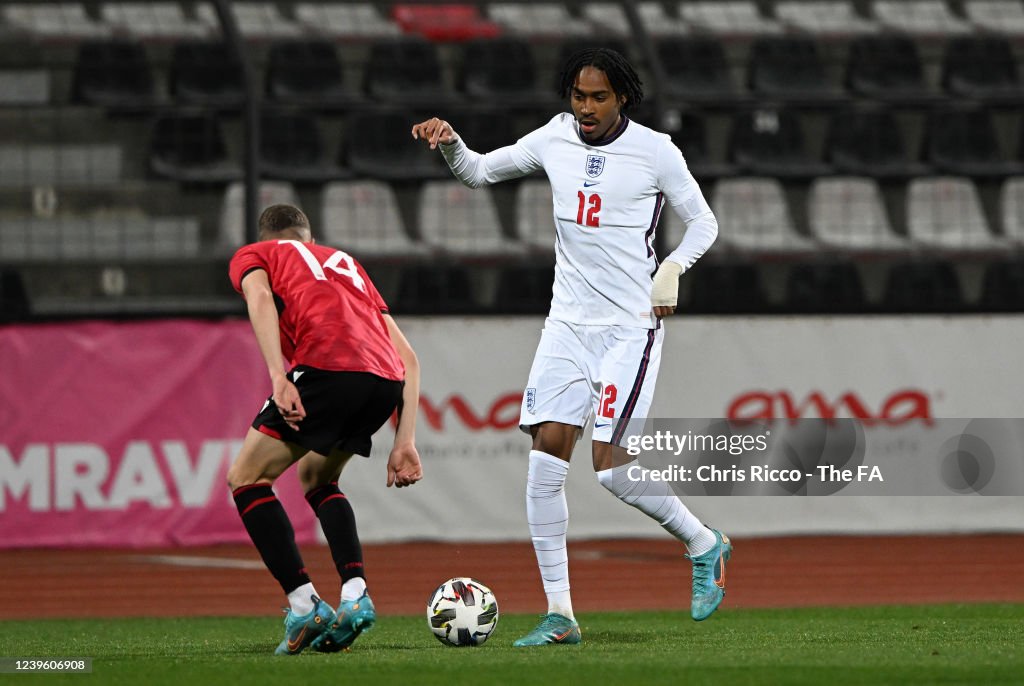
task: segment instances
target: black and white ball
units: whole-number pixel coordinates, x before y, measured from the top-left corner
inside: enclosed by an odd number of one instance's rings
[[[495,629],[499,616],[498,604],[494,595],[490,589],[475,579],[460,577],[450,579],[439,586],[430,597],[427,608],[427,620],[431,631],[438,640],[447,645],[454,646],[475,646],[483,644]]]

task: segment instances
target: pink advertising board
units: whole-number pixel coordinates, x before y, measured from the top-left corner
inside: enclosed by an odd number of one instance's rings
[[[250,423],[270,391],[269,381],[247,321],[166,320],[128,323],[84,322],[0,327],[0,547],[79,546],[166,546],[248,541],[224,478]],[[277,481],[276,492],[291,517],[300,543],[313,539],[313,518],[292,470]]]

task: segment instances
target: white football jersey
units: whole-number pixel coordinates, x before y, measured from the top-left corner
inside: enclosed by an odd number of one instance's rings
[[[652,280],[658,264],[653,245],[660,213],[667,201],[686,223],[688,230],[681,247],[668,257],[688,268],[707,248],[718,234],[712,213],[680,152],[668,136],[623,117],[619,127],[599,144],[582,140],[575,117],[563,112],[512,145],[479,156],[459,141],[440,148],[458,179],[473,187],[524,175],[543,169],[551,184],[554,208],[556,267],[550,317],[575,324],[656,327],[650,303]],[[710,230],[693,231],[696,224],[710,225]]]

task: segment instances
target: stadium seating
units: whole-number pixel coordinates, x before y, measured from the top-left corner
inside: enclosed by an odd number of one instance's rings
[[[359,98],[354,88],[348,88],[345,82],[343,66],[332,43],[327,41],[303,39],[276,43],[271,46],[268,53],[266,75],[266,93],[270,98],[292,105],[319,107],[351,105]]]
[[[543,315],[549,311],[551,303],[554,271],[551,264],[527,266],[519,265],[504,268],[501,273],[495,295],[495,305],[501,311],[513,314],[526,314]]]
[[[496,38],[502,30],[496,23],[485,20],[480,14],[480,9],[476,5],[451,3],[436,5],[399,4],[392,5],[391,16],[405,34],[418,34],[432,41],[461,41],[484,38]]]
[[[585,4],[581,9],[582,17],[592,25],[595,34],[603,36],[613,36],[623,40],[632,36],[630,25],[624,9],[620,4],[608,2],[594,2]]]
[[[847,87],[857,95],[889,101],[909,103],[928,102],[936,96],[928,87],[925,81],[923,66],[916,45],[910,37],[898,34],[864,36],[856,39],[850,44],[846,79]]]
[[[996,36],[966,36],[952,39],[947,45],[943,62],[943,86],[951,95],[990,101],[1008,101],[1018,102],[1024,100],[1024,87],[1021,83],[1012,47],[1006,39]]]
[[[403,111],[383,110],[367,110],[350,115],[346,128],[346,138],[343,144],[341,160],[357,174],[368,178],[385,179],[397,181],[450,177],[450,172],[438,150],[431,150],[423,142],[413,141],[409,133],[412,122],[421,120],[423,116]]]
[[[75,2],[44,3],[15,2],[5,4],[0,9],[0,17],[6,25],[19,32],[23,32],[37,39],[74,40],[108,38],[112,36],[113,30],[111,26],[95,20],[90,17],[81,3]]]
[[[669,95],[686,101],[701,102],[715,102],[734,100],[738,95],[733,81],[723,45],[713,37],[703,36],[688,36],[661,40],[656,43],[657,53],[665,69],[667,80],[664,87]]]
[[[911,180],[908,188],[906,209],[909,238],[922,246],[935,250],[970,251],[996,251],[1006,247],[1006,241],[993,235],[988,228],[975,187],[969,179],[954,177],[920,177]]]
[[[248,242],[245,220],[245,190],[242,182],[233,182],[226,187],[221,205],[216,244],[217,253],[230,256],[236,249]],[[261,182],[258,189],[257,213],[269,206],[282,203],[301,205],[293,186],[285,182]]]
[[[750,90],[759,98],[768,99],[807,101],[817,103],[838,98],[841,94],[837,87],[829,81],[815,42],[811,38],[770,36],[757,39],[751,48],[747,71]]]
[[[155,95],[154,80],[144,47],[139,43],[127,41],[108,41],[96,42],[88,41],[79,44],[73,77],[73,98],[77,101],[109,108],[126,108],[145,107],[153,104]]]
[[[329,158],[317,121],[308,115],[299,113],[264,111],[261,117],[260,151],[262,158],[262,171],[266,177],[297,182],[322,182],[339,179],[348,175],[347,171],[340,168]]]
[[[273,2],[258,2],[237,0],[229,4],[239,31],[244,38],[252,40],[266,40],[295,38],[301,35],[303,31],[300,25],[282,16]],[[219,30],[220,22],[211,3],[200,3],[196,8],[197,17],[201,23],[207,25],[214,31]]]
[[[725,246],[751,253],[806,253],[815,249],[815,244],[807,238],[797,234],[786,200],[781,183],[775,178],[742,177],[731,179],[723,179],[716,184],[712,195],[711,206],[722,229],[718,240]]]
[[[746,0],[697,0],[679,3],[678,8],[681,17],[696,29],[726,36],[735,37],[779,33],[784,30],[779,22],[762,16],[755,2]]]
[[[323,193],[320,233],[325,243],[351,252],[360,258],[377,259],[401,259],[429,256],[430,248],[420,241],[411,239],[405,230],[394,191],[388,184],[378,181],[344,181],[330,183],[325,186]]]
[[[688,168],[698,181],[712,179],[723,176],[728,176],[735,173],[735,167],[729,163],[716,161],[712,155],[709,144],[703,117],[693,111],[680,112],[678,127],[667,131],[675,144],[679,147],[685,158]]]
[[[887,216],[879,186],[873,179],[853,177],[818,178],[812,183],[808,199],[808,216],[811,233],[824,245],[834,249],[851,251],[896,252],[910,250],[910,245],[906,239],[894,233]]]
[[[367,40],[401,35],[402,32],[398,25],[383,16],[373,3],[322,2],[310,3],[299,2],[295,7],[296,17],[307,34],[317,35],[336,40]]]
[[[698,314],[729,314],[766,313],[767,306],[757,269],[753,264],[722,265],[698,262],[686,275],[685,280],[691,289],[688,303],[681,303],[679,309]]]
[[[575,20],[569,13],[567,8],[559,3],[540,2],[534,3],[506,3],[496,2],[488,5],[488,17],[498,23],[506,33],[537,38],[561,38],[571,36],[591,35],[594,28],[588,23]]]
[[[90,144],[0,144],[0,187],[25,188],[44,185],[67,186],[95,186],[114,185],[121,182],[123,175],[123,152],[119,145]]]
[[[884,29],[926,37],[955,35],[966,33],[971,30],[967,23],[954,15],[943,0],[875,0],[872,7],[873,16]]]
[[[516,218],[516,233],[519,240],[531,251],[542,254],[553,255],[555,243],[554,209],[551,188],[548,180],[524,180],[519,185],[516,192],[515,210]]]
[[[1003,234],[1017,245],[1024,247],[1024,177],[1013,177],[1005,180],[1001,188],[1000,201],[1000,212]]]
[[[375,41],[372,45],[365,69],[363,87],[366,94],[381,101],[406,104],[436,105],[439,101],[443,101],[448,95],[442,76],[443,72],[437,49],[434,44],[418,37],[404,37],[395,39]]]
[[[244,97],[244,77],[241,63],[225,43],[217,42],[186,41],[175,44],[172,56],[169,79],[171,92],[183,103],[224,107],[236,107],[241,105]]]
[[[97,212],[90,215],[61,215],[54,217],[5,217],[0,223],[0,259],[12,261],[29,260],[74,260],[85,261],[111,259],[184,259],[196,257],[199,253],[199,221],[191,217],[169,217],[151,218],[136,210],[123,210],[116,212]]]
[[[777,18],[788,27],[820,37],[848,38],[860,35],[876,33],[880,30],[876,22],[858,16],[851,2],[847,0],[800,0],[790,1],[782,0],[776,4],[775,11]]]
[[[883,301],[885,310],[896,313],[924,313],[957,312],[965,308],[959,278],[953,266],[946,262],[928,263],[899,263],[890,268],[884,289]]]
[[[0,107],[19,106],[44,105],[50,101],[51,95],[51,82],[50,71],[43,69],[4,69],[0,74]]]
[[[479,257],[516,256],[525,254],[525,247],[522,243],[506,238],[503,234],[500,220],[488,188],[470,189],[458,181],[431,181],[424,184],[420,192],[418,215],[420,234],[424,242],[438,252],[454,255]]]
[[[940,172],[971,177],[993,176],[1000,177],[1024,172],[1023,164],[1005,159],[1000,150],[990,113],[985,109],[969,106],[954,106],[933,110],[929,119],[927,131],[926,160]]]
[[[854,313],[864,311],[865,301],[861,280],[855,264],[851,263],[797,264],[788,272],[785,289],[785,302],[787,310],[795,313],[806,314]]]
[[[241,178],[241,167],[229,158],[227,148],[219,121],[210,113],[170,113],[157,118],[153,126],[150,149],[150,168],[155,175],[180,181],[193,182],[220,183]]]
[[[109,25],[118,34],[125,34],[136,40],[147,41],[195,39],[210,38],[220,31],[206,23],[187,18],[179,2],[154,1],[156,2],[104,2],[101,8],[101,15],[105,24]]]
[[[392,307],[392,313],[399,315],[406,314],[470,314],[481,311],[481,306],[471,298],[473,292],[466,270],[458,266],[434,263],[429,265],[412,265],[402,270],[397,301]]]
[[[1024,6],[1016,0],[964,0],[964,10],[966,18],[978,29],[991,32],[1019,36],[1024,35]]]
[[[831,118],[825,143],[826,159],[838,173],[885,178],[903,178],[927,173],[929,168],[924,164],[911,160],[904,131],[891,110],[885,107],[859,105],[837,111]]]
[[[800,120],[793,110],[767,107],[743,112],[735,116],[730,139],[730,159],[739,169],[741,173],[782,178],[807,178],[827,173],[831,170],[828,164],[811,159],[806,146]]]
[[[458,80],[458,90],[470,98],[500,98],[502,103],[517,105],[535,105],[539,101],[550,100],[553,94],[538,88],[537,70],[533,53],[528,42],[518,38],[505,37],[496,39],[471,41],[463,45]],[[515,69],[508,69],[509,64],[517,65]]]

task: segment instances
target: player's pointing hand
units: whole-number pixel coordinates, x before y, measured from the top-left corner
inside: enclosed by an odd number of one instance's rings
[[[425,121],[414,125],[411,130],[412,136],[416,140],[422,139],[428,141],[431,149],[436,149],[438,143],[446,145],[453,143],[458,137],[455,131],[447,121],[435,117]]]

